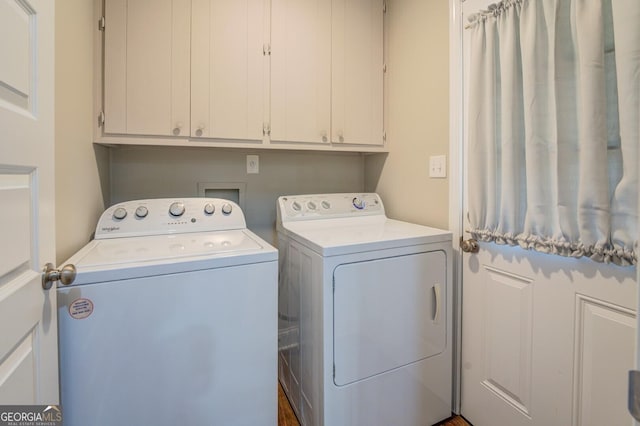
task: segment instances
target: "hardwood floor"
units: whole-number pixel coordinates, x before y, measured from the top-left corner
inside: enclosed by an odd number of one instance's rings
[[[465,419],[460,416],[455,416],[443,422],[437,424],[437,426],[471,426],[470,423],[466,422]]]
[[[280,384],[278,382],[278,426],[299,426],[299,423],[287,398],[284,393]]]
[[[299,423],[279,383],[278,386],[278,426],[299,426]],[[461,416],[455,416],[447,420],[438,424],[437,426],[471,426]]]

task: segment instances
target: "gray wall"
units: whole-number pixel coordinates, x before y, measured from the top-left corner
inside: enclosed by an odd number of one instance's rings
[[[198,196],[198,183],[225,182],[240,182],[246,184],[244,211],[248,227],[269,242],[275,244],[275,205],[277,196],[308,193],[359,192],[364,190],[364,159],[361,154],[290,151],[228,150],[212,148],[191,148],[120,146],[111,149],[111,204],[133,199],[190,197]],[[246,154],[259,154],[259,174],[246,174]]]

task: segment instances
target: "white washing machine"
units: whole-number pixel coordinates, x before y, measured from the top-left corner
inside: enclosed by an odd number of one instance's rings
[[[188,199],[155,199],[120,203],[106,210],[99,220],[94,240],[68,260],[78,268],[75,281],[66,287],[58,283],[58,304],[61,392],[66,426],[163,425],[277,425],[277,251],[246,228],[243,212],[235,203],[220,199],[192,198]]]
[[[280,258],[279,309],[279,379],[301,423],[307,426],[380,425],[409,426],[434,424],[450,416],[452,408],[452,236],[450,232],[386,218],[382,201],[376,193],[282,196],[277,201],[277,222]]]

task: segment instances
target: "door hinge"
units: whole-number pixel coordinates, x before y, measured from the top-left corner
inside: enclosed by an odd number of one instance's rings
[[[99,19],[98,24],[98,30],[100,31],[104,31],[105,29],[105,17],[103,16]]]
[[[270,136],[271,132],[270,124],[268,123],[263,123],[263,136]]]
[[[264,56],[271,55],[271,48],[269,43],[265,43],[264,45],[263,43],[263,54]]]
[[[634,370],[629,371],[628,392],[628,409],[630,413],[636,420],[640,421],[640,371]]]
[[[385,0],[383,3],[383,13],[386,13],[387,11],[387,3]]]
[[[387,138],[387,136],[386,131],[383,131],[383,141],[386,142]]]
[[[386,73],[387,71],[387,66],[385,62],[383,65],[383,73]]]
[[[98,116],[98,125],[99,127],[103,127],[105,122],[105,115],[103,111],[101,111]]]

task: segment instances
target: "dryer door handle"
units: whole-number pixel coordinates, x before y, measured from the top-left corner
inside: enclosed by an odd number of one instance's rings
[[[441,294],[441,285],[437,282],[432,288],[433,290],[435,302],[435,310],[433,318],[433,322],[436,324],[439,323],[440,318]]]

